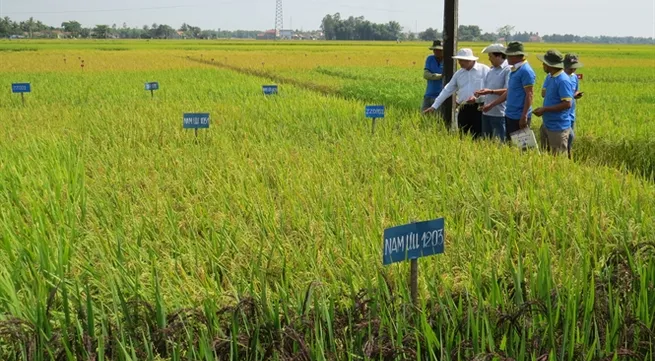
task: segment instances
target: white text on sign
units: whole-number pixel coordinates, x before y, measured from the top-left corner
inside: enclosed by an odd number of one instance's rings
[[[443,229],[425,232],[419,237],[419,233],[412,233],[399,237],[390,238],[384,240],[384,256],[395,253],[409,251],[422,248],[436,247],[442,245],[444,241],[443,233]]]
[[[207,117],[190,117],[184,119],[184,123],[188,125],[205,125],[209,123],[209,118]]]

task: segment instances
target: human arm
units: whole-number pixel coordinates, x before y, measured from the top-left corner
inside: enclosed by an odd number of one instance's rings
[[[558,112],[566,110],[571,108],[572,102],[571,100],[562,100],[561,102],[555,105],[551,106],[542,107],[538,108],[533,111],[533,114],[537,116],[542,116],[544,113],[549,112]]]
[[[559,112],[564,111],[572,107],[572,101],[574,92],[572,84],[568,82],[560,82],[557,90],[559,96],[561,100],[560,103],[550,106],[541,107],[534,110],[533,113],[537,116],[541,116],[547,112]]]
[[[489,89],[485,88],[479,90],[474,93],[476,97],[482,95],[487,95],[491,94],[496,95],[501,95],[506,92],[507,89],[506,88],[500,89]]]
[[[533,101],[534,92],[533,89],[535,83],[536,75],[532,72],[524,72],[521,78],[521,82],[525,93],[525,97],[524,104],[519,124],[520,129],[527,127],[527,119],[529,111]]]
[[[576,75],[575,78],[575,86],[574,99],[579,99],[583,96],[583,92],[580,92],[579,89],[579,81]]]
[[[431,107],[425,110],[426,113],[433,111],[439,108],[447,98],[454,94],[457,89],[457,80],[461,73],[460,70],[454,74],[452,78],[445,86],[439,95],[435,100]]]
[[[483,107],[483,112],[487,112],[489,111],[498,105],[501,104],[506,101],[507,95],[507,90],[505,89],[496,89],[492,94],[500,94],[500,96],[496,99]]]
[[[428,69],[425,69],[423,74],[423,78],[427,80],[441,80],[443,76],[441,75],[443,74],[433,73]]]
[[[435,57],[431,55],[426,58],[424,68],[423,78],[427,80],[438,80],[442,79],[442,69],[439,65],[438,61]]]
[[[524,89],[526,95],[525,98],[524,105],[519,123],[519,128],[525,128],[527,125],[527,115],[533,100],[533,86],[526,86],[522,89]]]
[[[505,74],[504,79],[503,88],[490,90],[489,94],[497,95],[500,96],[493,101],[483,107],[483,112],[487,112],[506,101],[507,97],[507,90],[509,87],[509,81],[511,70],[508,66],[505,70]],[[486,90],[488,89],[483,89]]]

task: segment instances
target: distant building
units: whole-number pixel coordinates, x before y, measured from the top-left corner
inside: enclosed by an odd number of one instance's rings
[[[276,29],[271,29],[261,33],[257,34],[257,39],[260,40],[267,40],[276,39],[276,38],[279,33]]]
[[[537,34],[535,35],[530,36],[530,42],[543,42],[542,38],[539,35],[539,33],[535,33]]]
[[[289,29],[281,29],[279,32],[279,37],[285,39],[292,39],[294,35],[294,34],[293,30]]]
[[[256,35],[256,39],[261,40],[288,39],[286,40],[317,40],[323,38],[323,33],[317,30],[305,31],[300,30],[296,31],[289,29],[282,29],[278,31],[271,29]]]

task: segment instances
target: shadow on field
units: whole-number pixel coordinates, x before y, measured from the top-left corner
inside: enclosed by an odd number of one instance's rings
[[[290,84],[306,90],[314,91],[326,96],[333,96],[340,97],[344,99],[349,99],[378,104],[381,100],[381,95],[379,91],[369,96],[367,92],[353,87],[345,87],[342,89],[317,84],[283,76],[263,69],[245,68],[224,63],[224,62],[211,61],[187,57],[187,60],[234,71],[242,74],[270,79],[276,82]],[[420,103],[413,107],[405,106],[392,102],[387,104],[395,106],[397,108],[410,111],[418,111]]]
[[[34,52],[39,50],[35,48],[16,48],[0,47],[0,52],[26,52],[30,51]]]
[[[624,172],[628,171],[643,177],[650,181],[655,181],[655,140],[643,139],[608,140],[583,136],[576,138],[574,148],[574,158],[583,161],[589,161],[594,165],[604,165],[619,169]],[[248,75],[271,79],[277,82],[290,84],[328,96],[334,96],[377,104],[381,102],[387,105],[409,112],[418,112],[421,98],[417,100],[398,95],[394,89],[381,89],[376,84],[375,89],[346,85],[338,89],[278,75],[273,72],[264,69],[244,68],[224,63],[186,57],[191,61],[215,66]],[[315,70],[320,73],[347,79],[369,81],[364,77],[356,76],[337,71],[320,68]]]
[[[343,79],[354,80],[379,81],[380,80],[373,77],[368,77],[361,75],[355,75],[340,71],[332,69],[327,69],[319,66],[313,70],[317,72],[322,74],[339,78]]]
[[[153,304],[139,298],[129,300],[123,291],[119,291],[115,315],[108,316],[105,309],[96,309],[88,297],[94,290],[87,286],[83,293],[66,283],[53,287],[47,300],[39,301],[37,323],[14,317],[0,318],[0,359],[5,360],[159,360],[295,360],[308,361],[325,356],[325,360],[342,360],[346,354],[359,359],[388,360],[430,360],[436,355],[442,360],[515,360],[518,355],[530,355],[544,361],[554,354],[569,360],[652,360],[655,333],[641,321],[645,305],[637,301],[648,278],[639,268],[655,261],[655,242],[637,245],[617,248],[609,254],[597,275],[590,273],[579,295],[574,290],[555,287],[528,292],[535,284],[509,273],[497,279],[482,278],[473,293],[467,290],[428,299],[420,313],[393,292],[395,286],[381,273],[381,289],[370,291],[363,290],[351,296],[323,294],[320,283],[312,282],[304,293],[304,301],[297,308],[282,299],[278,302],[245,297],[229,306],[219,308],[214,300],[207,300],[203,307],[178,309],[166,313],[160,295]],[[501,295],[504,302],[493,308],[485,301]],[[530,294],[540,294],[544,297],[530,299]]]
[[[244,68],[237,66],[235,66],[221,62],[217,62],[187,57],[187,60],[230,70],[243,74],[265,78],[271,79],[277,82],[289,84],[320,93],[324,95],[338,95],[335,90],[329,87],[302,81],[296,79],[280,76],[265,70],[260,70],[252,68]]]

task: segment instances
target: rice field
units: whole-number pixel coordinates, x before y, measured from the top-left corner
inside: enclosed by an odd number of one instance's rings
[[[425,84],[421,76],[427,48],[423,43],[374,43],[179,41],[0,41],[0,241],[0,360],[494,360],[655,360],[655,110],[655,67],[650,46],[554,45],[563,52],[576,51],[584,64],[581,86],[586,96],[578,102],[574,161],[459,136],[418,112]],[[386,227],[443,217],[446,223],[445,254],[418,259],[419,305],[411,305],[408,262],[382,266],[382,234]],[[195,133],[181,126],[184,112],[210,112],[210,128]],[[384,104],[388,109],[373,133],[363,111],[366,104]],[[24,101],[10,90],[13,82],[31,82],[32,91]],[[529,60],[538,71],[537,54],[552,46],[528,44]],[[261,86],[278,83],[279,95],[263,96]],[[149,80],[161,84],[153,96],[143,88]],[[485,44],[467,44],[478,54]]]

